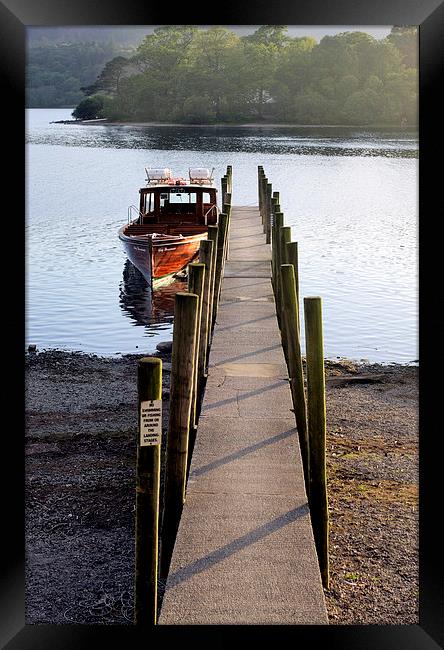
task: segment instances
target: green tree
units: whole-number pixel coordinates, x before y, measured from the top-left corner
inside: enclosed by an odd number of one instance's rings
[[[402,63],[407,67],[414,68],[418,68],[418,31],[416,26],[393,26],[391,31],[387,38],[387,41],[394,45],[399,51],[402,57]]]
[[[237,84],[238,79],[236,69],[236,63],[239,59],[239,51],[241,44],[239,37],[229,30],[221,27],[213,27],[205,31],[201,30],[195,34],[188,52],[188,64],[185,76],[187,92],[188,96],[200,97],[205,93],[210,103],[210,108],[215,112],[217,120],[225,120],[230,111],[230,105],[240,92],[240,88]]]
[[[119,83],[129,65],[128,59],[122,56],[118,56],[107,62],[105,66],[94,83],[88,86],[81,88],[85,95],[89,96],[95,94],[100,91],[103,91],[112,95],[115,94],[119,95]]]
[[[102,113],[104,104],[104,100],[102,96],[98,95],[94,95],[86,98],[81,101],[71,114],[76,119],[81,120],[85,120],[98,118],[102,117]]]

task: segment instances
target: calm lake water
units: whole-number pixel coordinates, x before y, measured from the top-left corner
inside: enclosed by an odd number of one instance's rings
[[[218,184],[229,163],[233,166],[233,205],[257,205],[257,166],[262,163],[274,190],[279,190],[286,224],[292,226],[292,239],[299,242],[300,296],[319,295],[323,300],[325,356],[385,362],[409,363],[418,359],[418,141],[416,132],[343,128],[199,127],[147,127],[49,124],[53,120],[70,119],[71,109],[30,109],[26,111],[27,126],[26,301],[26,344],[35,343],[39,349],[57,348],[107,356],[154,351],[158,342],[171,339],[175,290],[185,288],[180,282],[152,293],[128,263],[116,231],[127,221],[128,205],[137,204],[139,187],[144,186],[144,167],[171,167],[174,173],[185,175],[190,166],[214,168]]]

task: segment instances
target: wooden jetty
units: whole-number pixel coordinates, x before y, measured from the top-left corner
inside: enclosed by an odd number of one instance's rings
[[[258,207],[232,207],[229,221],[228,258],[224,266],[217,316],[212,339],[205,393],[200,414],[183,509],[171,561],[166,588],[158,621],[160,625],[215,624],[324,624],[328,622],[305,485],[299,438],[296,428],[288,373],[277,316],[271,273],[270,224],[264,224]]]

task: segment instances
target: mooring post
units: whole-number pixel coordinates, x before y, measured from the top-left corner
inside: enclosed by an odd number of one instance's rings
[[[227,214],[223,213],[219,214],[217,249],[215,279],[215,285],[213,301],[213,328],[216,318],[218,309],[219,297],[224,265],[224,258],[225,244],[227,229],[227,223],[228,219]]]
[[[232,191],[232,167],[231,165],[227,165],[227,177],[228,179],[227,190],[231,195]]]
[[[259,211],[262,219],[262,200],[263,202],[262,195],[262,181],[264,174],[263,166],[258,166],[258,203]]]
[[[305,297],[304,303],[306,346],[307,384],[307,406],[309,450],[309,501],[314,535],[323,584],[325,588],[329,589],[329,542],[328,538],[329,532],[328,505],[326,471],[326,423],[325,380],[322,324],[322,306],[320,297]]]
[[[280,247],[280,259],[281,265],[287,263],[287,250],[286,245],[291,242],[291,226],[282,226],[280,229],[280,235],[279,239]]]
[[[221,179],[221,204],[223,205],[224,201],[225,203],[225,198],[227,191],[227,177],[225,176],[224,175]]]
[[[225,245],[224,260],[228,259],[229,251],[230,228],[231,220],[231,213],[232,209],[231,204],[231,193],[227,193],[226,197],[226,201],[223,207],[223,211],[227,216],[227,229],[225,241]]]
[[[283,318],[285,325],[288,369],[294,410],[301,452],[307,496],[309,495],[309,461],[306,402],[304,387],[304,379],[300,340],[299,319],[297,308],[296,288],[294,268],[292,264],[283,264],[281,268],[281,272],[283,307]]]
[[[271,202],[272,200],[272,184],[267,182],[266,189],[266,210],[265,227],[264,231],[266,236],[266,243],[270,245],[271,239],[271,234],[272,212]]]
[[[262,173],[259,179],[259,184],[260,198],[261,196],[260,203],[260,208],[261,224],[262,222],[264,232],[265,232],[266,206],[266,189],[268,181],[264,173]]]
[[[212,255],[212,267],[210,307],[209,326],[207,357],[206,363],[208,366],[209,351],[209,347],[211,343],[212,334],[214,321],[213,322],[213,317],[215,293],[216,264],[218,239],[219,227],[216,225],[208,226],[208,240],[213,242]]]
[[[299,290],[299,280],[298,257],[298,242],[288,242],[286,245],[286,258],[288,263],[293,265],[294,270],[296,293],[297,306],[298,324],[298,330],[300,336],[300,313]]]
[[[200,342],[202,323],[202,318],[203,296],[205,276],[205,264],[199,262],[188,264],[188,291],[193,294],[196,294],[199,298],[197,317],[196,342],[195,347],[194,373],[190,422],[190,431],[192,431],[194,437],[197,426],[197,418],[198,412],[200,380],[199,371],[200,361],[199,357],[200,349]]]
[[[138,361],[138,411],[139,417],[136,468],[135,567],[135,588],[134,621],[136,625],[155,625],[157,621],[157,584],[158,574],[159,522],[160,464],[160,454],[162,423],[162,360],[154,357],[145,357]]]
[[[270,217],[268,221],[270,225],[270,231],[271,235],[270,240],[271,242],[273,238],[274,226],[274,216],[276,212],[276,199],[272,196],[270,199]]]
[[[272,259],[272,280],[274,285],[275,279],[277,275],[276,264],[277,255],[276,250],[277,235],[276,234],[277,229],[276,222],[276,215],[278,211],[276,210],[277,202],[275,197],[272,197],[270,201],[271,206],[270,227],[271,237]]]
[[[288,226],[281,226],[278,230],[277,236],[278,256],[277,279],[277,299],[276,304],[278,321],[281,332],[284,354],[287,362],[288,362],[286,344],[287,336],[285,330],[285,320],[283,317],[283,304],[281,271],[282,265],[286,263],[286,255],[285,244],[291,240],[291,228]]]
[[[280,228],[283,227],[284,220],[284,216],[282,212],[274,212],[274,226],[272,250],[272,261],[273,285],[275,296],[276,308],[279,325],[280,327],[279,293],[280,289],[280,251],[279,238]]]
[[[205,265],[205,270],[202,305],[202,312],[200,336],[199,347],[199,365],[198,369],[199,383],[199,391],[200,389],[202,380],[205,378],[207,370],[207,352],[209,344],[211,303],[211,283],[213,275],[212,270],[212,257],[213,241],[209,240],[200,241],[199,256],[199,261]]]
[[[164,578],[167,573],[179,520],[185,498],[190,421],[194,374],[195,353],[199,297],[195,294],[184,292],[176,292],[175,299],[174,320],[170,393],[170,407],[166,461],[165,498],[162,534],[161,574]]]

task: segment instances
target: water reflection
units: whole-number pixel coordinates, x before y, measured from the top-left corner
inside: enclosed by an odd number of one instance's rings
[[[216,152],[230,152],[337,156],[361,156],[399,158],[418,158],[417,133],[414,129],[399,131],[391,129],[379,129],[375,132],[344,127],[321,128],[317,127],[268,127],[264,126],[246,127],[139,126],[113,125],[107,126],[51,124],[37,132],[28,133],[28,143],[120,149],[169,150]]]
[[[174,307],[174,298],[177,291],[187,291],[187,281],[176,280],[170,284],[153,290],[150,285],[130,261],[126,259],[123,270],[123,279],[119,288],[119,303],[124,316],[131,319],[133,325],[145,327],[149,330],[152,326],[156,326],[156,330],[168,329],[173,321]]]

